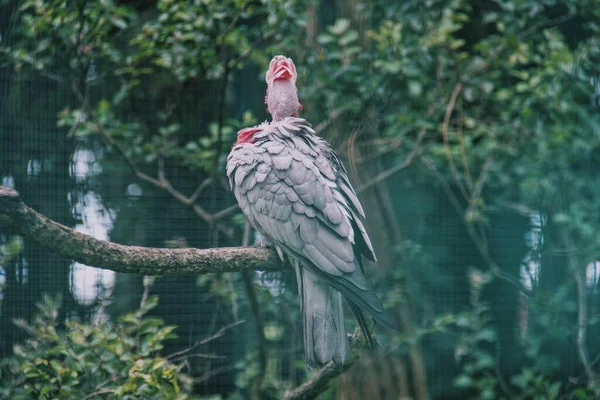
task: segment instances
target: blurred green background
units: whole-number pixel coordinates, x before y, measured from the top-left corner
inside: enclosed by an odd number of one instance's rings
[[[600,238],[600,2],[596,0],[423,1],[169,0],[0,0],[0,179],[19,191],[25,203],[43,214],[78,231],[123,244],[157,247],[218,247],[253,242],[225,179],[224,162],[238,129],[266,120],[264,73],[271,57],[281,53],[295,60],[303,116],[342,156],[367,214],[367,227],[380,262],[366,274],[402,328],[398,334],[375,328],[381,346],[373,352],[356,342],[357,361],[321,395],[322,399],[598,399]],[[300,311],[292,272],[148,278],[86,267],[25,241],[5,226],[0,227],[0,398],[171,398],[276,399],[308,378],[303,355]],[[347,311],[350,332],[357,326]]]

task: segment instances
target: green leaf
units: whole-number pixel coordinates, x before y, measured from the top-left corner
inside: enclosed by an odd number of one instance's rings
[[[339,45],[344,47],[347,46],[358,39],[358,34],[355,30],[351,30],[347,32],[342,36],[340,38],[338,41]]]
[[[454,381],[454,385],[459,388],[464,389],[471,387],[472,383],[472,379],[469,376],[465,375],[459,375]]]
[[[126,21],[122,18],[112,18],[111,21],[112,24],[118,28],[122,30],[126,29],[127,27],[128,26]]]
[[[347,31],[350,26],[350,21],[347,19],[338,19],[333,26],[329,29],[331,33],[337,36],[339,36],[345,32]]]

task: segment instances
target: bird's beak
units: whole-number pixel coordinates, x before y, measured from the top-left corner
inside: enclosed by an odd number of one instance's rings
[[[267,84],[270,85],[275,81],[280,80],[291,80],[295,84],[297,76],[295,65],[291,59],[281,55],[278,55],[273,58],[269,64],[269,68],[265,76]]]

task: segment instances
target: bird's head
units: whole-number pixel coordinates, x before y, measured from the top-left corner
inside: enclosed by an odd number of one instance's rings
[[[288,80],[295,85],[296,83],[297,75],[296,68],[292,60],[282,55],[276,55],[271,61],[268,69],[266,73],[265,78],[268,86],[272,86],[275,81],[282,80]]]
[[[272,115],[274,121],[293,116],[297,117],[303,106],[299,103],[296,85],[297,75],[296,68],[292,60],[282,55],[277,55],[271,61],[268,69],[265,75],[265,79],[267,84],[267,91],[265,101],[268,107],[267,111]]]

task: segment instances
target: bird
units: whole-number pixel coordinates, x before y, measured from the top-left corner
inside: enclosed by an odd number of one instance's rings
[[[374,345],[364,312],[368,313],[380,324],[392,330],[397,330],[395,323],[365,277],[363,267],[364,259],[376,262],[377,258],[361,218],[366,216],[340,158],[327,142],[316,134],[310,123],[298,115],[302,108],[298,98],[296,67],[292,59],[278,54],[271,61],[265,76],[267,87],[265,102],[272,119],[256,126],[241,129],[227,159],[226,172],[233,193],[243,213],[253,228],[275,249],[282,260],[287,259],[295,269],[303,319],[305,357],[309,368],[320,367],[332,361],[339,365],[348,364],[350,352],[344,318],[342,296],[346,298],[368,343]]]

